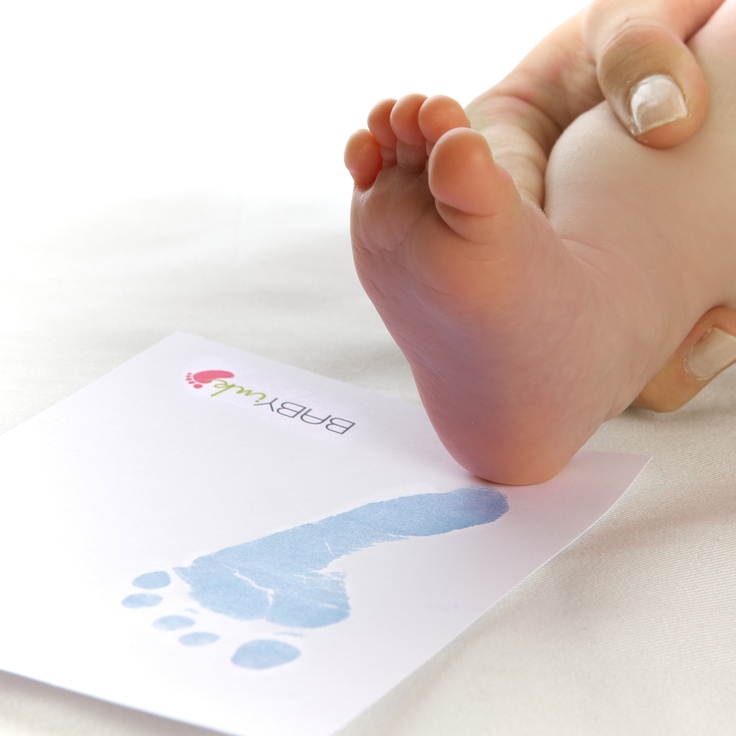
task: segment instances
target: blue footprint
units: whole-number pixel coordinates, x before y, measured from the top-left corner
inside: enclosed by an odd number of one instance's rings
[[[350,617],[350,605],[343,573],[324,571],[334,560],[378,544],[414,537],[433,536],[492,522],[507,512],[508,504],[504,494],[488,488],[461,488],[449,492],[420,494],[371,503],[343,513],[234,546],[197,558],[187,567],[174,567],[174,571],[189,587],[189,596],[207,610],[243,621],[264,620],[277,626],[311,629],[333,625]],[[266,669],[290,662],[300,656],[300,650],[291,644],[274,639],[258,639],[240,646],[231,658],[233,664],[251,669]],[[139,575],[132,583],[140,590],[155,591],[169,586],[172,577],[164,570]],[[128,608],[148,608],[160,604],[164,598],[156,592],[140,592],[128,596],[121,603]],[[153,623],[156,628],[169,631],[189,628],[197,623],[191,616],[172,615],[159,618]],[[193,632],[180,636],[181,643],[190,646],[209,644],[220,638],[214,633]]]

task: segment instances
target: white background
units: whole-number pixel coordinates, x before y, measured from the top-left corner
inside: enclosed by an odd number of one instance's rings
[[[256,198],[347,199],[351,184],[342,164],[343,145],[350,132],[364,125],[366,113],[379,98],[413,92],[451,94],[464,104],[503,77],[544,34],[585,4],[581,0],[429,3],[410,0],[283,2],[161,0],[98,2],[4,2],[0,11],[0,233],[7,245],[113,202],[134,197],[192,191],[237,191]]]

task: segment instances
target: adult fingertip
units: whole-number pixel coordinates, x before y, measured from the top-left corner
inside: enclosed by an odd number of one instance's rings
[[[673,78],[669,74],[657,73],[645,77],[637,82],[632,88],[629,95],[628,108],[630,119],[630,128],[635,137],[639,138],[657,128],[686,119],[690,115],[683,92]]]
[[[695,134],[702,124],[706,116],[708,101],[708,86],[698,67],[685,75],[680,74],[678,81],[668,74],[660,73],[647,76],[633,85],[629,95],[627,109],[630,133],[637,140],[652,148],[670,148],[687,140]]]
[[[633,405],[659,412],[670,412],[678,409],[687,403],[721,373],[736,364],[736,310],[725,307],[715,307],[700,318],[675,352],[655,376],[640,393]]]
[[[615,114],[631,136],[642,143],[655,148],[667,148],[686,141],[699,129],[705,117],[708,103],[708,85],[697,61],[687,46],[678,38],[659,27],[646,26],[633,29],[619,36],[603,51],[598,64],[599,83],[604,94]]]
[[[706,333],[693,347],[686,356],[684,365],[687,372],[700,381],[708,381],[736,362],[736,336],[719,327],[713,326]]]

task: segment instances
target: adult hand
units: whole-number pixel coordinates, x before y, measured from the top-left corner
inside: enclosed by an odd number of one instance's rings
[[[522,194],[538,205],[544,207],[544,179],[549,153],[563,130],[580,115],[605,99],[627,132],[640,143],[656,148],[672,147],[692,137],[705,118],[708,104],[708,86],[699,65],[685,44],[708,20],[724,0],[594,0],[591,5],[553,31],[500,83],[477,98],[466,108],[473,127],[486,135],[496,160],[510,172]],[[643,390],[635,404],[658,411],[674,410],[686,403],[728,364],[731,353],[736,362],[736,311],[720,307],[705,314],[664,367]],[[701,347],[707,361],[694,370]]]

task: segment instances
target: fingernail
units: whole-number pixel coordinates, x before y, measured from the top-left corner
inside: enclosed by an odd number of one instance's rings
[[[708,380],[736,361],[736,337],[718,328],[712,327],[691,350],[686,358],[686,368],[692,375],[701,380]]]
[[[640,135],[648,131],[674,121],[687,117],[688,111],[682,92],[671,76],[662,74],[656,74],[643,79],[632,89],[629,100],[629,105],[631,116],[631,127],[634,135]]]

